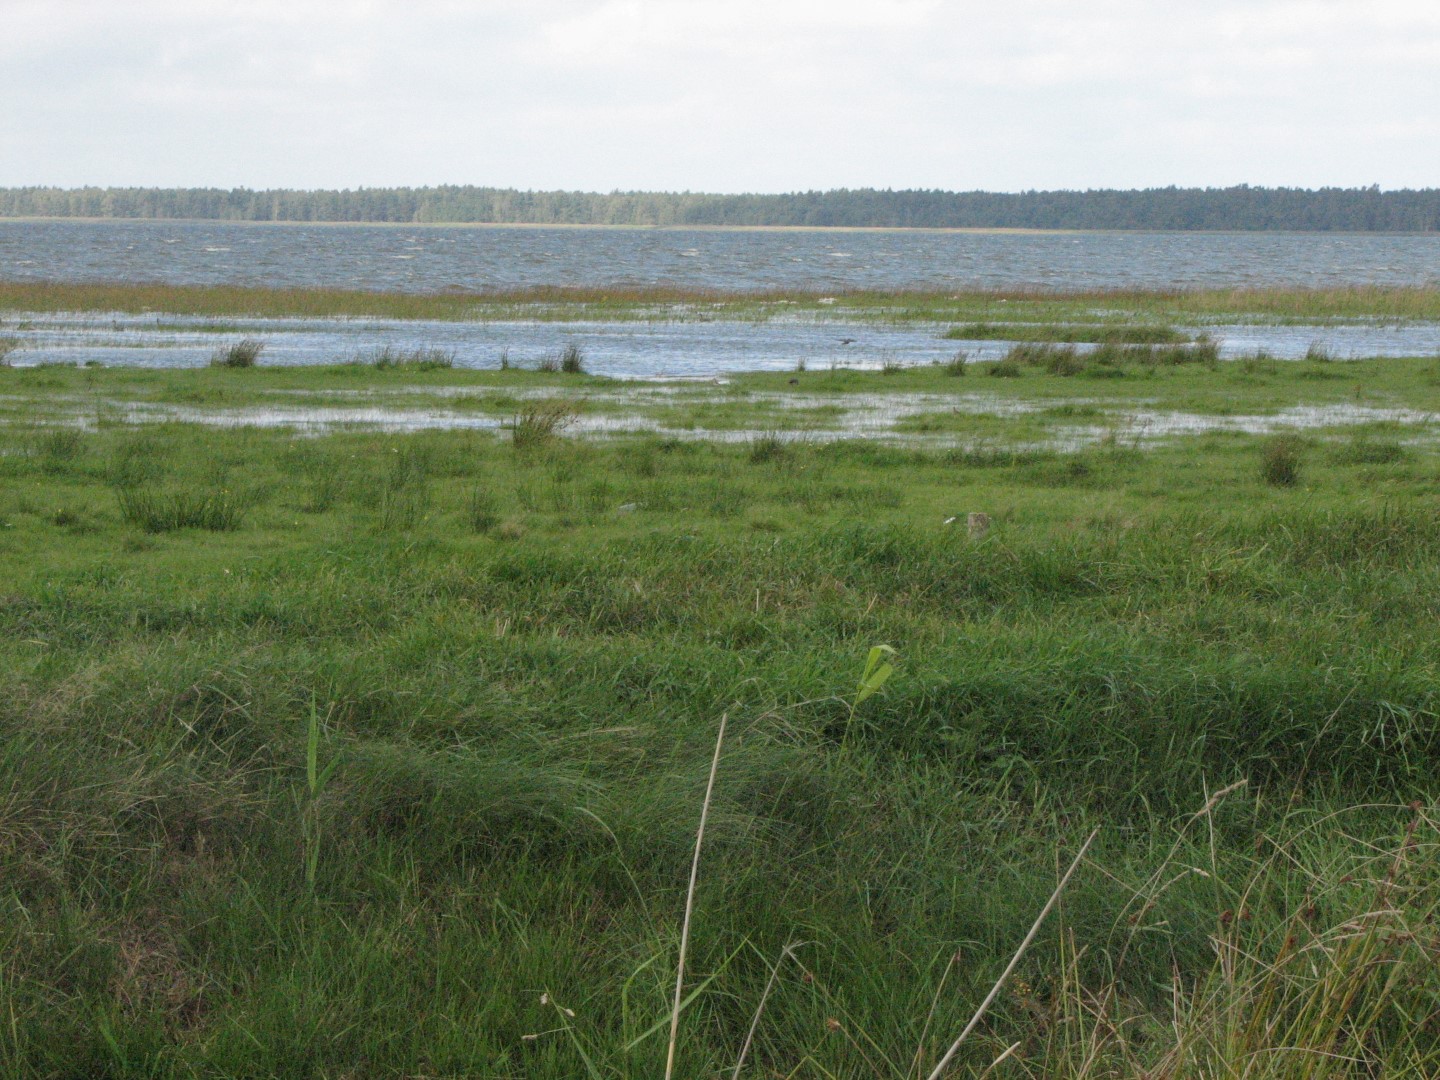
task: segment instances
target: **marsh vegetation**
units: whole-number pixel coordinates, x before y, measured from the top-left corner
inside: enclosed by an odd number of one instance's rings
[[[637,320],[683,316],[754,319],[809,313],[837,320],[919,321],[951,324],[950,331],[977,329],[994,338],[1016,333],[1009,323],[1051,328],[1056,334],[1077,335],[1087,323],[1123,337],[1148,339],[1157,332],[1178,333],[1171,325],[1205,317],[1233,317],[1306,323],[1339,319],[1440,319],[1440,288],[1359,286],[1317,289],[1277,288],[1166,291],[1113,289],[1058,292],[1042,290],[849,291],[759,290],[744,292],[682,287],[541,287],[468,292],[410,293],[328,288],[271,288],[228,285],[183,285],[0,281],[0,311],[165,313],[172,315],[304,317],[340,316],[438,320],[525,319],[566,321],[593,318]]]
[[[407,352],[313,368],[3,368],[0,382],[0,969],[0,1072],[7,1076],[663,1076],[683,925],[690,927],[674,1053],[677,1076],[928,1078],[988,998],[945,1076],[1110,1078],[1431,1076],[1440,1070],[1439,795],[1440,513],[1436,361],[1218,360],[1193,341],[1139,340],[1137,331],[1083,353],[1062,337],[1021,340],[1003,361],[741,375],[724,384],[623,384],[578,371],[466,371]],[[376,415],[454,416],[454,428],[395,433],[356,418],[357,402]],[[265,419],[297,401],[347,418],[294,431]],[[1008,978],[1000,978],[1080,852],[1084,857]],[[695,891],[688,891],[702,802],[709,806]],[[721,716],[729,718],[710,799],[705,798]]]
[[[232,343],[218,346],[212,354],[210,362],[212,367],[247,368],[255,366],[264,348],[264,343],[257,339],[248,337]]]

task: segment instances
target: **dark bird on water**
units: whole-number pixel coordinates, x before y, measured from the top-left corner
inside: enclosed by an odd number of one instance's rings
[[[842,345],[848,345],[854,343],[856,339],[852,338],[842,338],[839,343]]]

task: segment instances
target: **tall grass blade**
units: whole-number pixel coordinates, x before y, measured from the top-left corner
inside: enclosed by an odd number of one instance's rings
[[[560,1023],[575,1050],[584,1063],[590,1080],[603,1080],[603,1076],[593,1059],[587,1051],[570,1021],[575,1012],[561,1005],[547,991],[542,994],[541,1003],[550,1005],[555,1010]]]
[[[721,753],[728,714],[722,714],[698,828],[687,894],[677,966],[676,983],[665,1074],[665,1080],[672,1080],[682,1000],[686,955],[699,865],[707,817],[713,794],[713,789]]]
[[[934,994],[917,1046],[913,1060],[914,1070],[918,1076],[923,1068],[923,1058],[927,1037],[947,981],[957,962],[960,955],[958,951],[952,951],[950,957]]]
[[[732,1080],[738,1080],[758,1029],[769,996],[778,979],[780,970],[785,960],[793,955],[794,951],[804,943],[792,943],[785,946],[780,956],[772,967],[770,976],[760,998],[732,1074]]]
[[[680,1003],[680,1009],[682,1013],[699,997],[707,987],[727,969],[735,957],[746,946],[742,945],[738,947],[718,966],[716,970],[692,988]],[[665,1028],[670,1021],[670,1016],[663,1017],[639,1035],[623,1045],[623,1051],[628,1052],[656,1033]]]
[[[1031,944],[1045,920],[1078,868],[1099,832],[1097,827],[1089,836],[1054,890],[1011,960],[956,1040],[929,1075],[927,1080],[939,1080],[957,1052],[982,1019]]]

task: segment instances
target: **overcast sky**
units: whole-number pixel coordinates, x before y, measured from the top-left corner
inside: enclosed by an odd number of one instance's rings
[[[1005,190],[1169,185],[1440,186],[1440,0],[889,0],[243,0],[0,0],[0,184],[343,187],[453,183],[536,189],[766,191],[865,186]]]

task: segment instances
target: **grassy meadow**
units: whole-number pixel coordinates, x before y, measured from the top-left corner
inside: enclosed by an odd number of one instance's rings
[[[945,1076],[998,1078],[1419,1077],[1440,1074],[1440,727],[1440,457],[1428,417],[1440,404],[1434,360],[1169,362],[1136,352],[1074,366],[1054,344],[990,366],[748,376],[662,395],[582,374],[393,367],[0,370],[0,1074],[9,1077],[662,1077],[688,885],[718,727],[727,718],[693,900],[673,1074],[680,1077],[929,1078],[994,988],[993,1001],[951,1057]],[[392,434],[345,422],[297,433],[242,413],[303,399],[320,410],[363,400],[397,412],[471,411],[495,426]],[[1313,407],[1312,426],[1264,433],[1219,429],[1150,440],[1124,421],[1137,410],[1270,418]],[[813,436],[856,401],[928,395],[877,438]],[[586,433],[584,420],[609,413],[643,417],[663,430]],[[1079,866],[1007,979],[999,980],[1081,849]],[[888,682],[864,678],[873,646],[894,648]],[[134,405],[191,409],[136,419]]]

